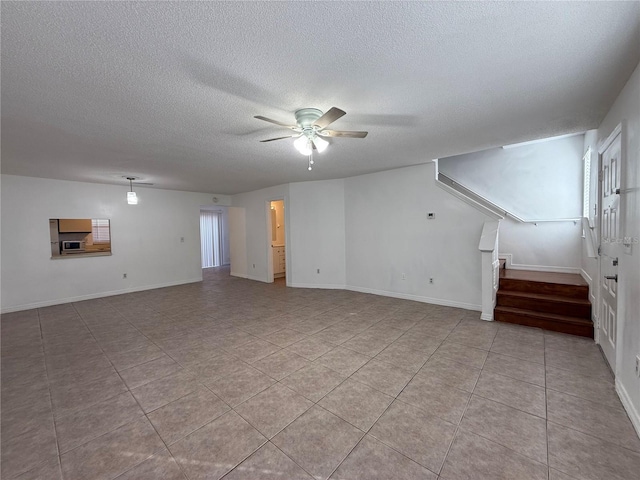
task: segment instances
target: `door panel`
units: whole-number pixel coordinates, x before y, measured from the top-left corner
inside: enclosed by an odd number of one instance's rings
[[[602,349],[611,367],[615,371],[617,323],[617,264],[621,242],[619,216],[620,201],[619,195],[621,180],[620,173],[621,136],[619,133],[602,154],[601,158],[600,195],[600,244],[601,248],[600,265],[600,300],[601,304],[598,337]]]

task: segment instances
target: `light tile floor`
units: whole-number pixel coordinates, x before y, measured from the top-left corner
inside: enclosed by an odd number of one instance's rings
[[[640,442],[614,391],[613,380],[597,346],[591,340],[522,327],[480,321],[476,312],[345,291],[288,288],[229,277],[227,268],[205,270],[204,282],[2,315],[2,478],[87,480],[92,479],[315,479],[552,479],[640,479]]]

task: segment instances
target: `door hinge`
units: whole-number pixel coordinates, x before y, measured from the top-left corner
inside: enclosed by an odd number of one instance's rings
[[[597,254],[600,256],[602,252],[602,247],[603,246],[599,245],[597,250]]]

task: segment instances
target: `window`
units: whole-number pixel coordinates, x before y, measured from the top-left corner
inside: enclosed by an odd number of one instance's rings
[[[110,243],[110,236],[109,219],[92,219],[91,221],[92,227],[93,244],[104,243]]]
[[[583,217],[590,218],[590,191],[591,181],[590,177],[591,167],[591,148],[589,147],[586,152],[583,158],[584,170],[583,198]]]

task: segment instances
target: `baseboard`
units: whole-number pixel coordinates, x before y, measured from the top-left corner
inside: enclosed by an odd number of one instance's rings
[[[538,265],[530,265],[513,263],[513,258],[512,254],[499,254],[498,258],[506,260],[505,267],[506,269],[521,270],[538,271],[543,272],[562,273],[581,274],[582,269],[575,267],[552,266]]]
[[[580,269],[573,267],[549,266],[532,265],[516,264],[511,264],[510,269],[519,270],[524,270],[544,272],[561,273],[580,274]]]
[[[493,313],[489,313],[491,314],[481,314],[480,319],[486,321],[492,321],[494,320]]]
[[[443,299],[427,297],[409,294],[373,289],[364,287],[352,286],[347,285],[344,289],[347,290],[384,296],[408,300],[419,301],[419,302],[446,306],[459,308],[476,311],[481,311],[482,306],[478,304],[473,304]]]
[[[639,437],[640,437],[640,415],[638,411],[632,402],[626,390],[620,381],[616,378],[616,390],[627,413]]]
[[[591,286],[592,282],[592,278],[584,269],[580,269],[580,274],[586,282],[587,281]]]
[[[192,279],[137,287],[113,291],[97,293],[66,298],[49,300],[20,305],[1,309],[1,313],[8,313],[45,307],[69,303],[108,297],[118,295],[175,286],[192,283],[201,282],[203,278]]]
[[[288,283],[287,286],[297,288],[309,288],[332,289],[339,289],[343,290],[347,289],[344,284],[315,284],[295,283]]]
[[[231,271],[230,274],[232,276],[240,278],[244,278],[244,279],[248,278],[247,274],[242,274]]]
[[[584,269],[580,269],[580,273],[582,277],[589,285],[589,297],[591,302],[594,307],[592,311],[592,320],[594,321],[594,325],[596,325],[597,314],[597,310],[595,307],[597,305],[597,301],[595,293],[596,293],[596,288],[593,287],[593,279]]]

